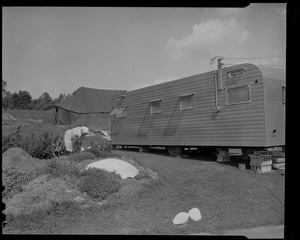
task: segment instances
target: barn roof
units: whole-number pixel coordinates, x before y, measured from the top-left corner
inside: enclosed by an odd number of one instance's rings
[[[64,109],[70,111],[78,113],[110,113],[112,108],[111,104],[112,98],[118,96],[126,94],[126,90],[113,90],[95,89],[91,88],[81,87],[75,93],[75,94],[63,101],[57,104],[56,106]]]

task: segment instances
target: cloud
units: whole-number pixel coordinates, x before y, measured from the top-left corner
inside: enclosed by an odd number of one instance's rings
[[[167,44],[167,50],[172,58],[177,59],[181,59],[185,57],[197,54],[204,54],[217,55],[227,50],[231,47],[237,44],[241,45],[248,39],[250,35],[243,24],[238,22],[234,17],[229,19],[225,20],[216,19],[202,22],[198,25],[194,25],[192,33],[187,36],[180,39],[176,39],[170,38]]]

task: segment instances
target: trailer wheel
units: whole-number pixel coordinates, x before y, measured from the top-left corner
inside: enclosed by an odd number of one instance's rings
[[[177,156],[183,153],[183,147],[177,146],[168,146],[167,149],[168,154],[172,156]]]

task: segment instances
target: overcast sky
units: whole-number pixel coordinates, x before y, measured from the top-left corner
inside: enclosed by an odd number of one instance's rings
[[[22,90],[28,91],[34,99],[46,92],[54,99],[61,93],[70,93],[82,86],[101,89],[130,90],[163,82],[189,76],[216,69],[216,63],[209,65],[211,58],[221,55],[225,58],[246,58],[244,59],[226,59],[222,61],[228,65],[243,62],[280,66],[285,65],[286,43],[286,4],[252,4],[245,8],[188,8],[88,7],[2,7],[2,79],[7,81],[7,90],[11,92]]]

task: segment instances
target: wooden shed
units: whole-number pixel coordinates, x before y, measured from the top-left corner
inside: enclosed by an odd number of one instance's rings
[[[127,92],[125,96],[116,97],[113,102],[114,109],[111,113],[111,141],[113,145],[128,146],[162,146],[171,149],[185,147],[216,147],[261,148],[285,145],[285,69],[273,68],[245,63],[208,72]]]

